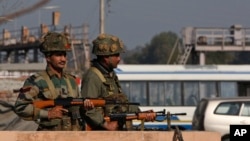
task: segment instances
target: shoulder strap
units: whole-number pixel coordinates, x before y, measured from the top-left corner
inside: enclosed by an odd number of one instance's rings
[[[122,93],[122,89],[117,75],[116,74],[115,72],[115,82],[118,88],[119,93]]]
[[[44,79],[48,85],[48,87],[50,91],[52,98],[55,99],[56,97],[55,98],[56,94],[56,90],[53,83],[52,82],[49,77],[46,71],[41,71],[43,72],[39,72],[39,73]]]
[[[102,82],[106,82],[106,80],[102,73],[99,71],[101,70],[99,70],[95,67],[91,67],[90,69],[97,74],[99,78],[100,78]]]
[[[69,96],[73,97],[73,89],[71,84],[70,79],[66,79],[66,81],[68,88]],[[71,76],[66,76],[69,77]]]
[[[46,71],[41,71],[43,72],[39,72],[39,73],[44,79],[48,85],[48,87],[52,96],[53,99],[55,99],[57,95],[56,93],[56,89],[55,89],[54,85],[50,79]],[[70,96],[72,97],[73,95],[73,89],[69,79],[65,79],[67,84],[69,95]]]

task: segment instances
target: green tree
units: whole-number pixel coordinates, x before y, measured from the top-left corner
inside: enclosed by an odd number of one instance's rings
[[[233,62],[235,64],[250,64],[250,59],[249,55],[250,57],[250,52],[249,51],[245,52],[247,51],[243,51],[235,53],[236,55],[234,56],[236,56]]]
[[[134,50],[129,53],[128,55],[124,56],[124,62],[129,64],[133,63],[134,64],[166,64],[171,51],[176,41],[178,36],[175,33],[171,32],[163,32],[153,37],[150,43],[145,45],[144,47],[138,47]]]
[[[206,55],[206,64],[232,64],[233,60],[234,62],[235,57],[235,53],[233,52],[207,52]]]

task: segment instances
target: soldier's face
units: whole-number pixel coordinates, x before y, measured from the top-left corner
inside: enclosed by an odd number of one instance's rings
[[[120,54],[116,54],[108,56],[107,61],[109,65],[110,68],[117,68],[118,65],[121,59],[120,56]]]
[[[62,51],[57,51],[59,52],[55,52],[51,53],[51,55],[47,57],[46,58],[47,61],[49,66],[50,66],[55,69],[63,69],[66,65],[67,61],[66,52]]]

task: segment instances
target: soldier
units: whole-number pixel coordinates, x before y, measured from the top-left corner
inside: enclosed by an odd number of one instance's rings
[[[121,59],[119,54],[124,52],[123,42],[117,37],[112,35],[104,34],[100,34],[93,42],[93,48],[92,53],[98,57],[93,60],[91,66],[88,71],[84,74],[82,78],[81,93],[83,98],[98,98],[111,99],[109,100],[115,99],[119,99],[119,101],[128,102],[128,100],[125,94],[123,94],[118,78],[116,74],[113,69],[116,68]],[[110,113],[129,112],[139,112],[139,108],[137,106],[129,105],[105,105],[105,108],[100,107],[96,107],[93,109],[86,110],[82,110],[84,118],[88,126],[93,130],[113,130],[122,129],[124,126],[115,121],[111,122],[104,121],[104,117],[109,115]],[[127,130],[132,130],[132,121],[127,121],[126,126]],[[152,120],[153,117],[148,117],[148,120]]]
[[[74,76],[63,71],[67,61],[67,51],[71,51],[71,47],[68,38],[64,34],[60,34],[55,32],[49,32],[44,36],[43,36],[41,41],[40,50],[44,55],[47,63],[46,70],[37,73],[31,76],[25,81],[23,86],[20,90],[17,100],[15,104],[15,110],[17,114],[21,117],[26,120],[32,120],[38,123],[38,131],[47,131],[47,130],[51,131],[64,130],[62,131],[71,130],[82,130],[79,121],[80,117],[79,112],[79,106],[72,106],[66,109],[62,107],[56,107],[50,108],[40,109],[36,107],[32,104],[32,101],[41,100],[72,97],[76,99],[80,97],[79,89]],[[88,100],[85,100],[84,103],[87,109],[93,107],[93,104],[88,102]]]

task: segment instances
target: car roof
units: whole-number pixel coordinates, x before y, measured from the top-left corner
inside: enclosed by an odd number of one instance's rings
[[[231,98],[220,97],[206,98],[202,98],[202,100],[209,101],[250,101],[250,97],[248,96],[249,97],[245,96],[243,97],[229,97]]]

